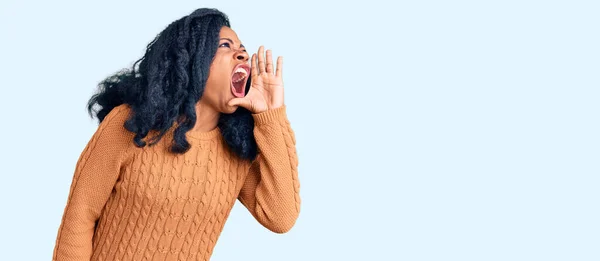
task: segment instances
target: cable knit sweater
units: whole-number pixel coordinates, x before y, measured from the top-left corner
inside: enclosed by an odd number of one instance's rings
[[[218,128],[208,132],[198,133],[186,133],[192,148],[184,154],[174,154],[168,151],[172,140],[171,130],[155,146],[139,148],[133,143],[133,134],[122,126],[129,116],[130,106],[120,105],[112,110],[102,122],[82,153],[77,163],[66,205],[58,233],[52,261],[85,260],[209,260],[217,240],[237,198],[263,226],[276,233],[286,233],[295,223],[300,211],[300,204],[295,137],[285,113],[285,106],[253,115],[255,122],[254,132],[259,151],[257,159],[252,162],[240,159],[228,149]]]

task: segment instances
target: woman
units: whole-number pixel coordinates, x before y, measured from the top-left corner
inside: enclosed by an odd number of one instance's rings
[[[98,93],[89,100],[88,111],[98,117],[100,125],[78,160],[54,250],[53,260],[209,260],[216,241],[237,198],[263,226],[277,233],[288,232],[296,222],[300,205],[295,138],[285,112],[282,76],[282,58],[278,57],[275,68],[272,61],[272,54],[261,47],[251,59],[230,25],[226,15],[214,9],[199,9],[172,23],[148,45],[144,56],[134,64],[132,69],[120,72],[102,82]]]

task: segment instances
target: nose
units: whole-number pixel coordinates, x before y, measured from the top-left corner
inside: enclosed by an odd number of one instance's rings
[[[249,56],[247,52],[241,50],[237,52],[236,51],[235,58],[235,59],[245,62],[247,62],[249,60]]]

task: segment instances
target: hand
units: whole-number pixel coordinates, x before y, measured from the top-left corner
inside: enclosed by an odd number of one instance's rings
[[[251,86],[246,96],[241,98],[234,98],[228,102],[228,106],[241,106],[249,110],[255,114],[263,112],[270,109],[275,109],[284,105],[283,83],[282,76],[282,69],[283,57],[279,56],[277,59],[277,66],[274,72],[271,49],[266,51],[266,62],[264,55],[264,47],[261,45],[258,51],[258,56],[253,53],[251,60]]]

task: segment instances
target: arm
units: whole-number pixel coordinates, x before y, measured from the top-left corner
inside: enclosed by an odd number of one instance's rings
[[[258,146],[259,154],[251,165],[248,174],[238,198],[241,202],[263,226],[276,233],[285,233],[293,227],[299,214],[300,208],[299,183],[297,170],[298,162],[296,152],[294,132],[291,128],[285,112],[285,106],[253,115],[255,122],[254,134]]]
[[[116,107],[104,119],[88,143],[78,160],[60,226],[58,232],[52,261],[79,260],[90,260],[92,253],[92,239],[95,229],[95,224],[110,194],[119,175],[123,156],[127,148],[132,143],[132,137],[123,126],[124,120],[127,114],[123,107]]]

